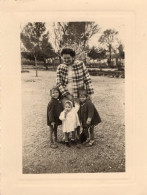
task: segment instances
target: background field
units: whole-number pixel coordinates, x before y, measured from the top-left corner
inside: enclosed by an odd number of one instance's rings
[[[58,149],[51,149],[49,143],[49,130],[46,121],[46,113],[48,101],[50,100],[49,90],[55,83],[56,72],[50,71],[39,71],[39,77],[35,77],[35,70],[28,70],[31,72],[22,73],[22,106],[23,126],[23,130],[22,134],[23,138],[23,173],[27,174],[52,173],[84,173],[107,172],[125,172],[125,127],[124,114],[125,110],[124,91],[125,80],[121,78],[112,78],[100,76],[91,76],[95,92],[93,99],[93,101],[100,114],[102,121],[95,129],[95,136],[96,144],[92,147],[86,147],[82,145],[80,149],[73,146],[68,148],[60,143]],[[59,139],[62,135],[60,127],[58,131]]]

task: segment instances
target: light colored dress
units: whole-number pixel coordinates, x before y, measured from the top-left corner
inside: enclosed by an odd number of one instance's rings
[[[66,118],[65,117],[65,110],[61,112],[60,116],[59,117],[59,118],[62,122],[62,131],[65,132],[71,132],[75,130],[75,127],[76,129],[79,125],[80,126],[79,118],[77,113],[79,109],[79,105],[77,104],[74,105],[76,106],[72,108],[71,111],[68,112]]]
[[[70,92],[68,93],[73,94],[73,75],[72,66],[68,66],[68,83],[66,87],[66,89]]]

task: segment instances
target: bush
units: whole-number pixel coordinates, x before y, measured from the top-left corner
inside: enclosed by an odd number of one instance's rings
[[[21,64],[24,65],[34,65],[35,67],[35,61],[34,60],[30,60],[22,58],[21,60]],[[44,67],[44,62],[42,61],[37,61],[38,66],[39,65],[43,65]]]
[[[96,69],[98,70],[94,69],[88,69],[90,75],[95,76],[105,76],[112,77],[121,78],[119,77],[124,78],[125,78],[124,71],[112,70],[108,70],[104,69],[106,70],[102,70]]]
[[[35,62],[32,60],[25,59],[21,59],[21,64],[24,65],[35,65]]]
[[[109,66],[105,63],[87,63],[87,67],[90,68],[107,68]]]

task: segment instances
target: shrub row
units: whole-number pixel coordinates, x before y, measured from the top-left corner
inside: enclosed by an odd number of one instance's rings
[[[34,65],[35,67],[35,61],[31,60],[23,59],[21,59],[21,64],[24,65]],[[36,62],[40,65],[44,65],[44,62],[40,61]]]
[[[108,66],[108,64],[106,63],[88,63],[85,65],[89,68],[107,68]]]
[[[125,76],[124,71],[112,71],[108,70],[110,71],[97,70],[93,70],[89,69],[89,74],[93,76],[105,76],[112,77],[121,78],[125,78]]]

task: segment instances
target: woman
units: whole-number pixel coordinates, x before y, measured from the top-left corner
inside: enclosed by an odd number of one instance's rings
[[[63,105],[66,100],[69,100],[73,102],[74,104],[75,102],[79,103],[78,95],[78,91],[81,89],[86,89],[87,93],[91,100],[91,96],[94,92],[92,85],[91,79],[87,69],[85,65],[82,61],[75,61],[75,51],[69,48],[65,48],[61,51],[61,55],[63,62],[63,63],[59,65],[57,69],[57,73],[56,84],[60,91],[62,95],[62,101]],[[77,134],[77,138],[79,138],[80,131],[79,127],[78,129],[76,129]]]
[[[90,98],[93,93],[94,93],[90,76],[87,69],[85,65],[82,61],[75,61],[75,51],[69,48],[65,48],[61,51],[61,55],[63,62],[63,64],[60,64],[57,69],[57,74],[56,83],[62,95],[62,97],[70,100],[77,101],[78,99],[78,90],[81,89],[86,89],[89,96]]]

